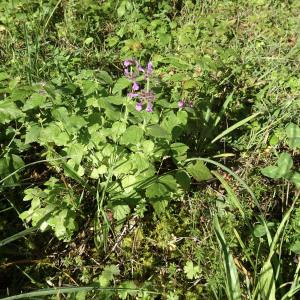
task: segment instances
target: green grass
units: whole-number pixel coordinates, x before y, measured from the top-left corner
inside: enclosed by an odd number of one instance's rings
[[[134,0],[106,1],[2,0],[0,4],[0,166],[0,298],[9,299],[169,299],[297,299],[300,288],[300,271],[299,140],[300,82],[299,1],[256,0],[226,1]],[[142,75],[136,79],[142,88],[153,91],[156,97],[152,113],[135,111],[136,100],[126,97],[132,84],[124,76],[123,60],[135,58],[144,66],[153,62],[154,74],[145,79]],[[178,109],[178,102],[183,99],[187,105]]]

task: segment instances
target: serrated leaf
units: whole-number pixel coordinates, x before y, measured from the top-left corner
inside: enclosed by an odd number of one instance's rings
[[[97,91],[99,87],[99,86],[98,82],[91,80],[82,80],[80,83],[81,88],[84,96],[87,96]]]
[[[0,81],[2,81],[8,79],[10,77],[8,73],[4,72],[0,72]]]
[[[107,101],[112,104],[117,105],[123,105],[125,101],[123,97],[119,96],[110,96],[102,98],[106,100],[104,101]]]
[[[111,77],[108,72],[104,71],[99,71],[98,74],[98,78],[105,83],[110,84],[108,85],[112,85],[113,83],[113,81]]]
[[[115,142],[126,130],[126,124],[123,122],[122,122],[116,121],[118,122],[114,122],[111,129],[112,137]]]
[[[195,164],[191,163],[188,165],[186,169],[191,176],[196,180],[200,182],[203,181],[213,178],[211,173],[204,163],[205,162],[201,161],[198,160]]]
[[[25,136],[25,144],[28,144],[34,142],[38,142],[38,141],[40,137],[41,129],[42,128],[37,125],[33,125],[32,127],[28,128],[26,133]]]
[[[113,206],[112,211],[113,209],[113,214],[114,218],[118,221],[125,220],[126,216],[130,213],[130,207],[126,204],[121,204]]]
[[[160,126],[156,124],[156,125],[149,126],[147,130],[147,134],[156,138],[170,138],[170,134],[164,129]]]
[[[0,158],[0,178],[2,177],[6,177],[6,176],[23,167],[25,164],[23,160],[20,156],[14,154],[10,154],[2,158]],[[5,183],[8,184],[13,184],[17,182],[19,178],[19,174],[18,173],[6,179]]]
[[[186,274],[187,278],[191,280],[198,277],[200,273],[200,267],[197,265],[195,266],[192,261],[187,261],[186,265],[184,267],[184,273]]]
[[[61,122],[63,122],[67,119],[68,119],[69,114],[67,108],[65,107],[59,107],[55,109],[51,111],[51,113],[55,120],[57,120]]]
[[[45,142],[55,142],[55,141],[57,137],[61,132],[60,128],[54,123],[50,123],[49,126],[46,127],[41,129],[40,136],[40,141]]]
[[[134,144],[134,145],[140,142],[143,136],[143,131],[141,127],[134,125],[130,125],[123,134],[120,140],[120,143],[125,145]]]
[[[194,80],[193,79],[185,81],[183,85],[183,89],[186,90],[193,89],[197,87],[197,82]]]
[[[168,200],[160,199],[154,199],[150,200],[150,202],[153,207],[156,214],[160,216],[160,215],[164,214],[165,211],[168,205]]]
[[[118,79],[114,86],[113,90],[112,91],[113,94],[119,93],[123,90],[131,85],[131,83],[128,79],[124,78],[119,78],[121,79]]]
[[[118,292],[118,297],[119,295],[120,299],[124,299],[122,300],[129,299],[126,297],[130,296],[134,297],[137,293],[137,291],[133,290],[137,288],[136,284],[132,281],[123,281],[119,286],[119,288],[121,288]]]
[[[0,101],[0,123],[4,124],[23,116],[23,114],[19,108],[15,105],[15,103],[9,100]]]
[[[160,198],[167,198],[169,197],[169,193],[173,191],[176,191],[177,185],[176,181],[172,175],[166,175],[160,177],[146,189],[146,196],[151,199]]]
[[[99,283],[101,287],[107,287],[109,284],[114,278],[114,276],[116,276],[120,274],[120,271],[117,265],[108,265],[107,267],[106,265],[99,278]]]
[[[26,101],[23,107],[23,111],[27,111],[34,108],[42,106],[45,102],[47,97],[47,95],[36,93],[35,93],[27,100]]]
[[[64,146],[68,145],[70,140],[70,136],[65,132],[61,132],[56,138],[55,140],[55,144],[59,146]]]
[[[144,153],[149,154],[153,152],[154,148],[154,143],[150,140],[147,140],[143,141],[142,145],[143,151]]]
[[[136,176],[132,175],[128,175],[124,177],[121,182],[123,188],[125,193],[129,193],[132,192],[135,186],[136,182]]]

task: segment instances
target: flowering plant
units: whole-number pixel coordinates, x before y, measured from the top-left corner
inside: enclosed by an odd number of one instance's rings
[[[87,71],[73,77],[74,84],[82,90],[82,95],[67,96],[70,100],[69,104],[57,101],[51,112],[47,112],[48,105],[40,108],[43,115],[49,114],[41,126],[36,125],[28,128],[25,136],[27,143],[35,142],[46,149],[47,158],[58,174],[50,181],[54,185],[53,189],[60,184],[58,178],[62,178],[61,174],[79,183],[83,189],[81,195],[85,195],[84,190],[88,190],[88,198],[92,195],[97,202],[97,206],[95,218],[99,227],[101,222],[108,222],[107,211],[111,214],[110,221],[122,222],[130,213],[134,213],[141,217],[146,210],[153,209],[159,215],[163,213],[169,202],[176,197],[180,197],[189,186],[190,182],[190,172],[183,166],[187,156],[188,147],[181,141],[188,126],[189,112],[183,108],[187,105],[185,100],[180,100],[178,104],[170,103],[160,98],[169,97],[167,93],[154,94],[157,87],[153,85],[154,74],[153,62],[148,62],[145,68],[136,60],[132,59],[123,61],[125,78],[120,78],[114,83],[112,78],[105,72],[101,73],[102,78],[98,79],[92,71]],[[63,213],[72,213],[73,220],[70,229],[57,237],[69,239],[75,227],[77,217],[75,212],[78,208],[79,202],[71,201],[66,197],[66,206]],[[22,216],[24,220],[38,224],[43,215],[30,214],[37,201],[30,198],[33,206]],[[47,198],[38,198],[42,212],[52,203],[41,189],[33,189]],[[49,218],[44,221],[44,228],[52,227],[58,232],[56,220]],[[84,202],[83,196],[73,194],[74,198]],[[55,202],[55,208],[59,214],[63,209]],[[107,85],[113,85],[112,96],[108,91]],[[78,101],[85,101],[85,105],[78,105]],[[126,98],[122,97],[126,88]],[[94,240],[101,242],[100,236]],[[45,95],[45,101],[51,98]],[[60,162],[57,157],[63,157]],[[73,202],[78,204],[73,207]]]
[[[153,72],[153,66],[152,62],[148,62],[147,67],[143,68],[137,60],[124,60],[124,68],[125,66],[124,72],[125,76],[132,82],[131,92],[127,94],[130,99],[136,98],[140,101],[137,102],[135,107],[137,111],[141,111],[146,103],[146,112],[153,112],[153,102],[155,101],[155,97],[154,93],[150,89],[150,79]],[[141,73],[144,75],[145,87],[142,91],[141,86],[138,82],[138,78],[139,78]]]

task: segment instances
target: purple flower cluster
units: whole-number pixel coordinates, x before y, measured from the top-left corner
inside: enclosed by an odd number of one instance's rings
[[[193,102],[191,101],[190,100],[187,104],[186,100],[182,99],[178,102],[178,107],[181,108],[183,108],[187,106],[192,107],[193,107]]]
[[[124,64],[124,73],[127,78],[132,82],[131,92],[128,93],[128,97],[132,99],[134,98],[138,98],[140,102],[137,102],[135,107],[137,111],[142,111],[144,104],[146,104],[146,112],[153,112],[153,103],[155,100],[155,96],[153,92],[149,89],[150,77],[153,73],[153,66],[152,62],[148,62],[146,68],[143,68],[137,60],[132,59],[130,60],[125,60],[123,64]],[[143,74],[144,75],[144,79],[146,82],[146,88],[140,91],[140,85],[137,80],[139,76]]]

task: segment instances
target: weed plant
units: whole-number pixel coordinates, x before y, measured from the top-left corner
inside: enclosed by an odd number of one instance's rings
[[[299,1],[260,0],[238,1],[122,0],[118,1],[70,0],[1,0],[0,6],[0,224],[0,299],[169,299],[248,299],[275,300],[298,299],[300,287],[300,212],[299,199],[300,177],[299,163],[300,135],[299,113],[300,109]]]

